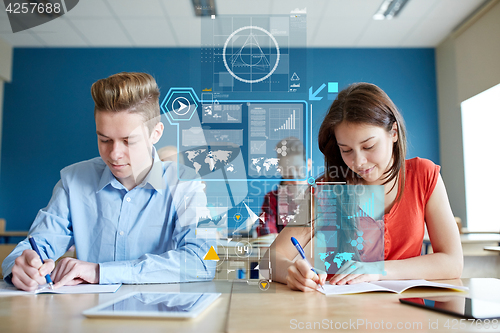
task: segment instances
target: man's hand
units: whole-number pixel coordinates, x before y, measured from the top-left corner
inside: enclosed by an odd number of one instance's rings
[[[335,284],[339,285],[352,284],[364,282],[377,281],[381,279],[382,275],[380,272],[383,272],[384,268],[383,262],[368,262],[348,261],[340,268],[330,280],[330,284]]]
[[[54,283],[54,288],[58,288],[65,285],[76,285],[82,283],[90,283],[94,284],[99,283],[99,264],[87,262],[72,258],[63,258],[58,264],[51,276]]]
[[[12,269],[12,283],[19,289],[27,291],[33,291],[40,285],[46,284],[45,276],[51,273],[55,266],[54,261],[49,259],[45,260],[43,264],[39,256],[35,251],[26,249],[21,255],[15,259],[15,263]]]

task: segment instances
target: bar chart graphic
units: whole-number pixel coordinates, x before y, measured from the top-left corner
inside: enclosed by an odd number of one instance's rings
[[[295,110],[293,110],[293,112],[288,119],[286,119],[285,123],[280,126],[280,128],[275,128],[274,130],[275,132],[281,130],[295,129]]]
[[[301,117],[300,110],[292,108],[269,108],[269,138],[279,140],[288,137],[292,136],[296,137],[300,137],[301,129],[302,125],[300,121]]]
[[[355,214],[347,216],[347,219],[352,219],[356,217],[369,217],[374,218],[375,214],[375,212],[374,193],[371,193],[371,198],[370,198],[366,201],[364,203],[360,203],[359,208]]]

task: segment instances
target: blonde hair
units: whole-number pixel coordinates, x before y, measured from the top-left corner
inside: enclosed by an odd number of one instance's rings
[[[154,127],[160,120],[159,94],[160,95],[159,89],[155,80],[152,76],[146,73],[128,72],[122,72],[97,81],[91,86],[91,93],[95,104],[94,117],[98,111],[113,112],[125,112],[140,114],[143,118],[146,125],[151,133]]]

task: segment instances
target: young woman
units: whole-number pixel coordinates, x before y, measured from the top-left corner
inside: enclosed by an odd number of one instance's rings
[[[463,257],[459,234],[449,203],[445,187],[439,172],[440,167],[429,160],[417,158],[406,160],[406,134],[403,118],[389,97],[376,85],[365,83],[356,83],[343,90],[331,106],[319,130],[319,148],[325,156],[326,170],[321,181],[342,181],[348,184],[383,185],[385,193],[384,204],[384,274],[369,274],[368,270],[343,268],[329,280],[333,284],[349,284],[379,280],[406,279],[446,279],[459,278],[463,268]],[[305,260],[297,259],[297,250],[290,241],[293,236],[306,248],[315,231],[314,227],[286,227],[279,235],[270,249],[273,276],[273,280],[287,284],[292,290],[311,291],[316,290],[318,284],[325,284],[327,274],[316,275]],[[420,256],[425,224],[427,227],[434,253]]]

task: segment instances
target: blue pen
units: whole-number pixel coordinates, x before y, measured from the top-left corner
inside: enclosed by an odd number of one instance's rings
[[[29,241],[32,248],[39,256],[43,264],[44,261],[33,237],[30,235],[28,238]],[[46,281],[49,285],[50,289],[53,289],[53,282],[51,279],[50,274],[47,274],[45,277]]]
[[[302,258],[303,259],[311,266],[311,270],[316,274],[317,274],[319,278],[319,275],[309,262],[306,257],[303,249],[298,241],[293,237],[291,237],[291,241],[294,246],[295,246]],[[320,283],[319,285],[324,292],[324,289],[322,285]]]

